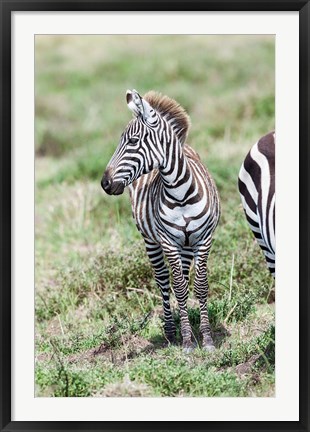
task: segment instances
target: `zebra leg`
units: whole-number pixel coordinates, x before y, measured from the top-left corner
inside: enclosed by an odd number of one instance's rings
[[[176,339],[176,327],[172,316],[169,297],[170,293],[169,271],[164,261],[164,257],[162,249],[160,245],[145,240],[146,248],[147,253],[154,271],[155,279],[156,282],[161,291],[163,303],[164,319],[164,327],[165,335],[169,342],[173,343]]]
[[[194,287],[195,293],[199,301],[200,309],[200,331],[202,335],[202,348],[206,350],[211,351],[215,349],[214,343],[211,334],[211,330],[209,321],[207,304],[208,288],[207,265],[207,261],[209,250],[197,254],[195,257],[195,274]]]
[[[189,321],[187,308],[188,288],[188,271],[186,278],[183,272],[182,261],[180,253],[177,249],[171,249],[171,245],[164,246],[164,252],[168,260],[171,267],[173,278],[173,288],[176,298],[178,302],[180,313],[181,332],[182,338],[182,344],[184,352],[188,353],[194,349],[196,345],[192,340],[192,330]]]
[[[275,256],[274,251],[271,250],[266,244],[264,240],[260,234],[254,233],[254,234],[259,245],[261,249],[264,254],[267,266],[272,276],[275,277]]]
[[[182,267],[184,276],[187,282],[189,282],[189,274],[190,268],[192,261],[193,257],[193,253],[191,249],[186,250],[185,248],[181,253]]]

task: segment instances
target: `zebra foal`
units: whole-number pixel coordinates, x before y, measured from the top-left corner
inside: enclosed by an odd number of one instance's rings
[[[275,132],[270,132],[259,140],[252,148],[246,157],[239,172],[238,185],[242,203],[247,220],[254,235],[265,256],[267,265],[271,274],[275,277]]]
[[[189,118],[184,109],[176,102],[168,97],[152,91],[141,97],[136,90],[128,91],[126,95],[127,105],[134,115],[122,134],[119,144],[106,169],[101,182],[102,188],[110,195],[117,195],[123,193],[125,186],[129,187],[133,215],[137,227],[144,239],[147,253],[154,271],[156,281],[161,291],[163,302],[165,335],[169,341],[174,342],[176,330],[170,307],[169,294],[170,290],[169,271],[164,259],[165,255],[172,271],[173,288],[179,307],[183,348],[187,353],[195,347],[187,310],[189,271],[193,259],[195,267],[194,289],[200,305],[200,328],[203,348],[207,350],[214,349],[208,316],[207,303],[208,288],[207,269],[207,260],[211,245],[212,234],[218,222],[220,210],[218,194],[214,182],[195,151],[185,144],[190,123]]]

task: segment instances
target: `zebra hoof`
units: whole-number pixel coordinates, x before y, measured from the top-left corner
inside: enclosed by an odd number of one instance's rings
[[[165,337],[169,345],[170,344],[176,344],[176,335],[174,334],[165,334]]]
[[[202,349],[205,351],[210,352],[215,351],[215,346],[212,344],[210,344],[206,345],[208,344],[204,345],[203,344]]]
[[[203,336],[202,344],[202,348],[204,351],[211,352],[215,350],[215,348],[213,340],[211,336],[207,334]]]
[[[188,354],[192,352],[196,349],[197,346],[196,343],[191,342],[189,343],[183,344],[183,352],[184,354]]]

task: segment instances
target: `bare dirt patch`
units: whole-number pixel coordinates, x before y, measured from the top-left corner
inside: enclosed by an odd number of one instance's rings
[[[108,361],[114,364],[122,364],[126,361],[136,357],[143,352],[150,352],[154,349],[154,345],[149,341],[139,336],[135,335],[125,335],[122,341],[122,345],[118,347],[111,346],[104,342],[100,346],[86,351],[82,353],[72,355],[66,358],[71,363],[75,363],[83,361],[92,362],[96,361],[100,359]]]
[[[238,376],[242,378],[243,377],[246,375],[251,373],[254,365],[261,356],[258,353],[257,355],[253,355],[253,356],[249,358],[249,360],[243,363],[238,364],[234,369]]]

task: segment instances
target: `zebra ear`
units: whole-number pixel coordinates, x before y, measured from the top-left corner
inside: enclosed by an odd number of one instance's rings
[[[151,121],[154,117],[154,111],[153,109],[148,102],[141,97],[137,91],[133,89],[131,92],[131,90],[127,90],[126,94],[126,98],[127,104],[130,110],[137,116],[141,116],[145,120],[151,123],[153,122]]]

